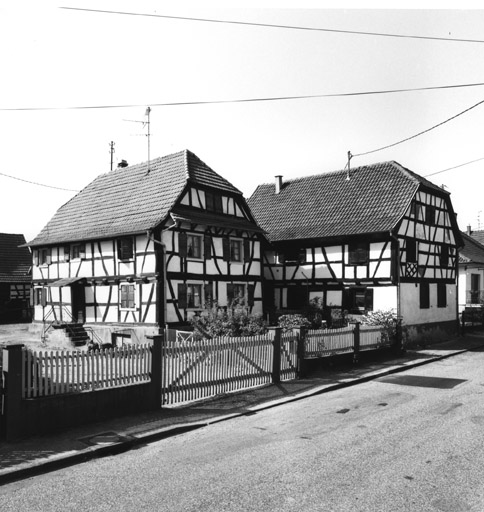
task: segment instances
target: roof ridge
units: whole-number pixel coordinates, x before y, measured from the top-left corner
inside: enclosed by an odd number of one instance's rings
[[[316,172],[308,175],[285,179],[283,183],[290,183],[298,181],[302,181],[306,179],[325,176],[336,175],[340,173],[342,174],[347,172],[346,167],[345,168],[331,171]],[[375,167],[387,164],[395,164],[402,167],[397,161],[392,160],[388,160],[369,164],[362,165],[350,169],[350,173],[364,168],[368,168]],[[269,182],[265,183],[261,183],[259,186],[269,185],[273,185],[273,182]]]

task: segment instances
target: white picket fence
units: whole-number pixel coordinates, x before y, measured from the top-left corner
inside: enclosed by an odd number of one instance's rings
[[[24,373],[22,394],[23,398],[29,398],[102,389],[141,383],[150,381],[151,363],[151,347],[147,344],[142,345],[130,345],[122,347],[90,352],[72,351],[38,351],[23,350],[23,363]]]
[[[351,324],[350,326],[338,329],[330,329],[308,330],[306,334],[305,353],[305,358],[314,358],[354,352],[355,343],[355,328]],[[359,350],[369,350],[379,348],[385,344],[382,340],[382,330],[380,327],[367,325],[360,325],[360,337]]]

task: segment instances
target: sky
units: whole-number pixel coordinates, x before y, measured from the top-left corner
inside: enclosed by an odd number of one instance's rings
[[[460,228],[484,229],[483,169],[484,83],[484,9],[476,8],[477,2],[459,2],[459,10],[440,2],[441,10],[419,2],[419,8],[383,8],[376,3],[357,9],[350,3],[294,2],[233,2],[151,1],[66,0],[62,2],[3,2],[0,8],[0,232],[24,234],[31,241],[61,206],[99,175],[111,171],[110,142],[114,142],[114,168],[123,159],[132,165],[148,160],[148,142],[145,110],[150,105],[150,158],[188,149],[250,197],[258,184],[272,182],[277,174],[287,179],[344,169],[351,151],[351,167],[392,160],[449,190]],[[238,23],[214,23],[200,19]]]

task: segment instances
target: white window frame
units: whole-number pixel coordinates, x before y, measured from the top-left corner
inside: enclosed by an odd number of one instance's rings
[[[119,307],[120,311],[137,311],[137,305],[136,301],[137,297],[137,287],[135,283],[132,283],[127,282],[123,283],[119,283]],[[129,290],[128,293],[128,305],[127,307],[122,305],[122,288],[124,287],[133,287],[133,306],[129,308]]]
[[[230,237],[229,239],[230,263],[243,264],[244,262],[244,246],[243,239]],[[237,244],[239,247],[239,259],[234,259],[233,257],[232,244]]]
[[[187,282],[186,285],[186,305],[187,305],[186,309],[189,310],[197,310],[204,309],[204,299],[203,295],[204,291],[203,284],[199,282]],[[198,287],[199,291],[199,305],[190,305],[189,302],[189,295],[190,297],[189,291],[190,287]],[[192,294],[193,297],[195,297],[195,294]]]
[[[188,259],[199,260],[203,260],[204,243],[203,236],[203,235],[191,233],[187,233],[187,257]],[[199,256],[191,255],[190,253],[190,249],[194,246],[190,244],[190,240],[195,240],[193,239],[198,239]]]

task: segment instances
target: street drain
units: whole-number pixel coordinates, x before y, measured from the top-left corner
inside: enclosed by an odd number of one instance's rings
[[[80,439],[80,441],[90,445],[106,445],[118,443],[122,442],[127,440],[127,438],[118,434],[114,432],[107,432],[99,434],[93,436]]]
[[[388,383],[409,386],[426,387],[442,389],[451,389],[460,384],[467,381],[464,379],[444,378],[440,377],[433,377],[410,375],[390,375],[390,376],[379,378],[378,381]]]

